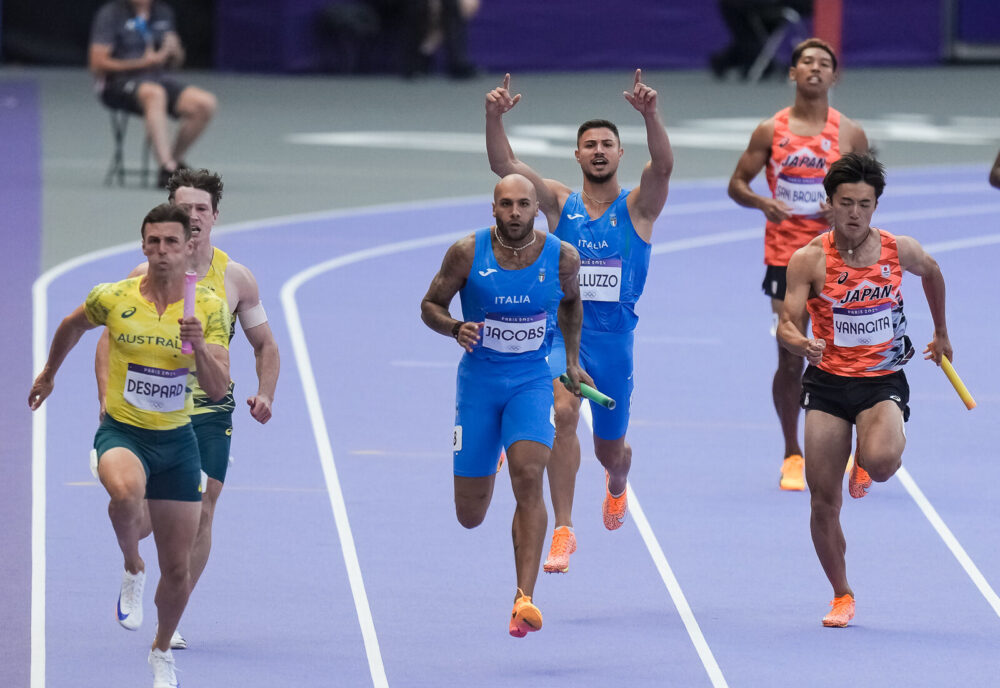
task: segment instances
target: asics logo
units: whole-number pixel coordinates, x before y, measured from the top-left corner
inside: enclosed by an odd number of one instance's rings
[[[584,216],[583,214],[575,213],[570,215],[569,216],[568,214],[567,219],[572,220],[583,218]]]
[[[488,276],[493,273],[497,272],[497,270],[493,268],[488,268],[486,271],[482,270],[478,271],[480,275],[484,277]]]
[[[135,314],[136,310],[136,307],[132,307],[127,310],[123,312],[122,312],[121,316],[124,320],[124,318],[128,318]]]

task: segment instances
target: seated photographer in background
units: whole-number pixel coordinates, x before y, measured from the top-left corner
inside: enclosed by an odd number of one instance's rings
[[[186,167],[183,156],[201,134],[214,115],[217,103],[214,95],[202,89],[181,83],[167,74],[183,65],[185,52],[175,29],[174,12],[169,6],[157,0],[112,0],[101,7],[92,23],[89,54],[89,67],[98,79],[98,89],[102,102],[111,109],[128,111],[144,117],[147,135],[159,163],[158,187],[164,188],[171,174],[179,167]],[[180,120],[175,142],[170,146],[167,115]]]

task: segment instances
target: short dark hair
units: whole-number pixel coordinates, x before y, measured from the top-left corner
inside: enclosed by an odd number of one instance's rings
[[[223,182],[219,175],[206,169],[198,169],[180,168],[174,172],[168,180],[167,187],[169,194],[167,199],[173,203],[176,190],[182,187],[189,187],[201,190],[210,194],[212,201],[212,211],[218,211],[218,206],[223,194]]]
[[[823,181],[824,188],[828,197],[832,199],[837,189],[841,184],[866,183],[874,188],[876,200],[880,197],[885,187],[885,167],[870,153],[855,153],[851,152],[841,157],[831,165]]]
[[[170,223],[175,222],[182,225],[184,232],[184,240],[187,241],[191,239],[192,233],[189,214],[182,209],[169,203],[162,203],[149,211],[144,218],[141,225],[141,236],[145,239],[145,229],[147,224],[156,223]]]
[[[591,119],[582,123],[578,129],[577,138],[577,144],[584,133],[589,130],[599,128],[606,128],[612,131],[616,139],[620,142],[620,138],[618,130],[615,124],[608,120],[604,119]]]
[[[811,37],[798,44],[794,49],[792,54],[791,63],[793,67],[797,65],[804,51],[809,48],[819,48],[827,52],[831,57],[834,71],[836,72],[838,68],[838,60],[833,48],[830,44],[823,40],[815,37]]]

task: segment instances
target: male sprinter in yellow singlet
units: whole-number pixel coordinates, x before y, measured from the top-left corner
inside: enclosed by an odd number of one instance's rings
[[[226,302],[233,316],[230,334],[231,341],[237,318],[254,350],[258,380],[257,393],[246,399],[252,417],[261,423],[269,421],[279,369],[279,353],[259,296],[258,285],[251,271],[211,244],[211,232],[218,218],[223,186],[220,176],[207,170],[182,169],[174,173],[168,181],[169,201],[190,214],[194,255],[190,268],[198,274],[200,285],[210,288]],[[207,474],[206,488],[202,497],[202,514],[191,560],[192,589],[196,585],[207,564],[211,548],[214,511],[222,490],[228,466],[234,407],[233,384],[231,381],[229,391],[221,401],[213,402],[198,386],[194,387],[192,420],[199,447],[203,471]],[[103,409],[107,376],[107,340],[103,337],[98,347],[97,366],[98,390]],[[184,649],[188,645],[179,630],[171,639],[171,648]],[[129,277],[141,276],[147,271],[147,264],[143,263],[133,270]],[[149,533],[148,526],[142,536]]]
[[[868,141],[861,127],[829,106],[829,92],[838,78],[837,59],[831,45],[811,37],[794,48],[789,76],[796,86],[794,103],[760,124],[752,134],[748,147],[739,160],[729,184],[729,196],[740,205],[761,210],[766,217],[765,246],[766,271],[762,286],[765,295],[769,295],[775,324],[781,310],[785,292],[785,271],[791,254],[830,226],[829,208],[824,203],[823,178],[830,164],[847,152],[867,152]],[[783,490],[805,490],[802,452],[798,438],[799,398],[804,359],[778,345],[778,365],[772,381],[772,396],[784,439],[784,457],[779,484]],[[771,196],[760,196],[751,189],[750,183],[764,168]]]
[[[851,447],[853,425],[857,429],[857,449],[848,487],[852,497],[862,498],[873,480],[884,483],[899,469],[905,442],[904,423],[908,416],[909,388],[902,368],[914,351],[907,335],[900,285],[904,271],[920,276],[934,326],[934,334],[924,353],[940,365],[942,355],[952,357],[945,316],[945,282],[937,263],[912,237],[894,235],[869,225],[885,183],[883,167],[871,156],[851,153],[833,163],[823,182],[833,218],[833,228],[794,253],[788,265],[786,296],[777,334],[780,344],[810,362],[802,381],[801,405],[805,410],[806,476],[811,496],[811,533],[815,549],[835,594],[831,611],[822,619],[825,627],[846,627],[855,613],[855,598],[846,576],[846,543],[839,518],[842,501],[842,480]],[[809,316],[812,320],[812,337],[805,335]]]
[[[226,396],[229,382],[228,340],[231,318],[224,302],[206,287],[196,289],[195,316],[184,317],[185,272],[194,250],[188,213],[177,207],[162,203],[147,214],[141,226],[143,251],[148,260],[147,275],[95,286],[82,305],[65,318],[55,332],[46,365],[33,384],[28,401],[33,411],[52,393],[56,371],[85,331],[103,325],[109,330],[110,346],[106,412],[93,442],[99,457],[98,474],[110,497],[109,515],[125,560],[125,581],[144,578],[144,566],[138,550],[145,501],[156,542],[161,577],[156,595],[158,629],[149,658],[154,674],[154,688],[177,687],[170,643],[191,591],[190,557],[199,519],[201,496],[200,459],[190,416],[192,405],[189,380],[196,378],[205,395],[216,401]],[[125,584],[117,613],[121,623],[134,630],[141,623],[142,607],[131,599],[135,584]],[[182,341],[192,344],[193,354],[182,353]]]

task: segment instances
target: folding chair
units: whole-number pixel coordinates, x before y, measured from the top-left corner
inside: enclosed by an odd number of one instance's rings
[[[751,83],[758,83],[790,34],[796,44],[808,37],[807,29],[804,17],[798,11],[788,6],[775,8],[777,14],[774,18],[773,27],[769,30],[761,23],[756,29],[761,38],[766,38],[763,47],[748,71],[747,80]]]
[[[141,168],[127,168],[124,161],[124,148],[129,119],[133,114],[124,110],[109,110],[113,142],[113,155],[103,183],[107,186],[111,184],[113,179],[117,178],[118,186],[124,186],[126,175],[140,175],[142,187],[148,186],[150,167],[150,142],[148,136],[144,136]]]

